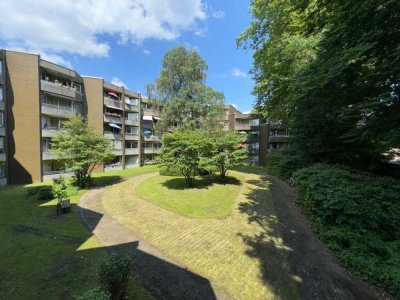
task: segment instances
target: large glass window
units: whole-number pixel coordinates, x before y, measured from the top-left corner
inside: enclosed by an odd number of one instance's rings
[[[259,119],[251,119],[250,121],[250,125],[253,126],[259,126]]]
[[[0,137],[0,153],[3,153],[4,151],[4,137]]]
[[[126,118],[128,120],[137,121],[138,119],[138,113],[127,113]]]
[[[4,178],[5,176],[5,165],[4,163],[0,163],[0,178]]]
[[[3,100],[3,88],[4,87],[0,86],[0,102],[4,101]]]
[[[0,112],[0,127],[3,127],[4,125],[4,113],[2,112]]]

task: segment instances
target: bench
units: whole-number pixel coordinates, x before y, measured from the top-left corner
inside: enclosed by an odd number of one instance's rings
[[[66,199],[64,200],[60,200],[57,205],[57,214],[61,213],[65,213],[69,211],[70,209],[70,199]]]

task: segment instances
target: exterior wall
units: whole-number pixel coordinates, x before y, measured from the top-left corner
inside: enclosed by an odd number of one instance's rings
[[[8,145],[7,136],[6,132],[7,132],[7,111],[6,88],[6,79],[5,56],[5,51],[0,50],[0,85],[1,89],[0,94],[2,101],[0,101],[0,113],[2,114],[3,120],[2,124],[0,124],[0,137],[3,141],[3,148],[0,152],[0,162],[2,170],[4,170],[4,175],[0,175],[0,186],[3,186],[7,184],[8,165],[7,162],[7,151]]]
[[[9,170],[8,174],[9,182],[13,184],[37,182],[41,181],[41,157],[40,112],[39,73],[39,56],[30,54],[6,51],[7,101],[7,131],[9,138],[8,153],[9,163],[8,161]]]
[[[97,132],[103,133],[103,79],[99,78],[83,77],[84,87],[84,92],[86,96],[86,107],[83,111],[87,113],[88,124],[93,127]],[[104,166],[102,165],[97,165],[93,172],[104,172]]]

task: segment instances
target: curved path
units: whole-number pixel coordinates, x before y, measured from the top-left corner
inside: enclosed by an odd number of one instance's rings
[[[227,231],[234,230],[246,247],[246,254],[256,261],[255,267],[249,264],[247,268],[256,270],[259,281],[267,286],[261,289],[272,289],[274,294],[260,294],[260,299],[274,299],[278,298],[297,299],[380,299],[384,297],[341,268],[325,247],[311,232],[294,203],[293,190],[285,183],[272,177],[245,173],[246,181],[232,214],[235,222],[239,220],[240,224],[229,223],[231,217],[219,221]],[[168,255],[137,235],[136,230],[121,218],[117,221],[109,212],[111,203],[105,203],[108,209],[104,208],[101,200],[107,201],[107,193],[117,192],[117,185],[126,185],[129,195],[121,194],[121,203],[112,203],[111,205],[126,205],[126,216],[137,219],[144,226],[151,226],[149,216],[144,216],[149,209],[155,210],[155,217],[167,215],[183,227],[197,221],[164,210],[139,198],[133,190],[142,181],[156,175],[158,173],[147,173],[134,176],[109,188],[100,188],[91,190],[83,196],[80,202],[81,214],[83,220],[104,247],[109,248],[112,252],[129,253],[133,258],[136,270],[143,279],[145,285],[159,299],[231,299],[230,293],[220,286],[216,286],[207,279],[180,265],[173,257],[173,253]],[[241,284],[251,288],[260,288],[251,277],[247,277],[242,274],[234,274],[240,279],[243,275]],[[257,226],[257,235],[238,234],[238,225],[245,227]],[[132,193],[139,202],[144,205],[143,210],[123,201],[124,198],[129,200]],[[276,283],[284,282],[286,286],[272,286]],[[242,296],[234,295],[238,299],[246,299],[244,292]],[[292,289],[297,291],[289,294],[284,289]],[[274,266],[280,271],[272,276]],[[170,238],[167,233],[161,232],[163,238]],[[160,227],[173,225],[163,224]],[[215,227],[218,223],[209,225]],[[208,267],[213,270],[213,264]],[[283,257],[281,262],[278,258]]]

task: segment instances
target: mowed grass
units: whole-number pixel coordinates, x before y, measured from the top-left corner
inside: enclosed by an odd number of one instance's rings
[[[28,188],[39,185],[51,185],[51,183],[41,183],[27,186],[17,185],[0,188],[0,299],[72,299],[90,289],[99,285],[97,275],[100,264],[109,256],[108,251],[100,245],[83,223],[80,218],[77,205],[80,198],[87,190],[69,189],[72,206],[70,213],[57,216],[56,211],[56,200],[45,201],[37,200],[37,195],[28,195]],[[155,166],[112,172],[104,174],[94,174],[94,184],[106,184],[130,175],[155,170]],[[143,299],[149,299],[148,293],[141,286],[139,282],[131,280],[130,287],[131,294]]]
[[[157,205],[163,208],[189,217],[204,218],[218,218],[226,216],[231,212],[241,187],[240,179],[243,179],[243,176],[229,177],[227,182],[223,184],[219,182],[217,176],[209,176],[196,179],[194,187],[189,188],[183,177],[161,176],[159,175],[144,181],[137,188],[137,192],[140,197]]]
[[[108,214],[180,264],[189,271],[208,279],[212,287],[227,295],[227,299],[301,299],[299,283],[290,268],[287,258],[292,250],[285,243],[281,237],[279,221],[269,187],[270,183],[266,178],[256,174],[232,172],[235,177],[241,180],[241,190],[237,196],[230,214],[223,218],[194,218],[162,208],[159,203],[155,204],[142,198],[139,194],[146,192],[156,193],[165,189],[164,183],[172,178],[160,178],[156,173],[140,175],[121,183],[108,187],[103,193],[102,204]],[[220,185],[221,201],[225,199],[224,187]],[[172,197],[163,201],[178,202]],[[192,201],[197,201],[192,197]]]

